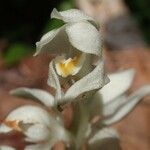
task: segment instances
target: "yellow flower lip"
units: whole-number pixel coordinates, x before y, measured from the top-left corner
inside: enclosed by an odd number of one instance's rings
[[[20,121],[14,120],[5,120],[3,123],[10,128],[14,129],[12,130],[20,131],[21,133],[22,130],[19,125]]]
[[[83,53],[81,54],[80,54],[74,57],[75,58],[70,58],[66,60],[63,56],[60,56],[56,58],[55,65],[57,73],[61,76],[64,77],[64,78],[70,76],[68,75],[73,75],[77,74],[83,65],[85,58],[85,54]]]

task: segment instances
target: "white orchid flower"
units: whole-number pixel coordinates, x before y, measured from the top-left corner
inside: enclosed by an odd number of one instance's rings
[[[125,92],[128,90],[133,80],[134,74],[134,70],[130,69],[109,75],[110,83],[100,90],[92,97],[88,97],[83,101],[78,101],[75,108],[73,122],[74,127],[70,131],[66,131],[63,126],[61,119],[58,117],[53,117],[49,115],[46,111],[40,108],[33,106],[24,106],[15,110],[7,117],[3,123],[0,128],[0,132],[9,132],[12,130],[16,130],[22,132],[27,136],[26,140],[38,144],[27,146],[26,148],[27,150],[31,149],[32,150],[48,149],[52,147],[57,141],[62,140],[65,142],[69,142],[71,137],[73,137],[75,146],[77,150],[86,142],[89,149],[99,149],[118,150],[120,149],[119,138],[117,133],[114,129],[106,127],[118,121],[126,116],[136,105],[142,98],[150,93],[150,86],[143,87],[129,96],[126,96]],[[10,92],[17,96],[22,96],[25,98],[36,100],[41,103],[47,107],[52,107],[55,105],[53,96],[44,91],[36,89],[19,88]],[[99,118],[95,121],[92,120],[99,115]],[[95,123],[100,126],[96,127],[94,125]],[[117,91],[113,88],[116,87]]]
[[[91,118],[98,115],[103,116],[103,123],[107,125],[109,125],[118,121],[119,121],[127,115],[136,105],[142,98],[148,95],[150,95],[150,86],[148,85],[145,86],[139,89],[130,95],[128,96],[126,93],[130,87],[134,78],[135,71],[132,69],[128,69],[130,70],[120,71],[120,72],[108,75],[110,82],[97,92],[93,97],[92,101],[89,100],[88,104],[88,110],[91,110],[90,115],[91,113]]]
[[[57,104],[61,104],[71,102],[75,100],[76,98],[79,102],[80,99],[84,99],[87,97],[88,97],[94,93],[92,92],[95,92],[109,82],[109,80],[106,74],[105,73],[103,60],[100,60],[97,65],[92,72],[89,73],[85,76],[79,80],[77,81],[72,85],[71,85],[65,93],[62,92],[60,84],[60,81],[56,72],[54,68],[53,67],[53,60],[50,64],[48,83],[48,84],[56,89],[56,94],[55,99]]]
[[[37,89],[23,88],[19,88],[11,91],[11,94],[16,96],[20,96],[25,98],[37,100],[39,101],[43,104],[48,107],[56,107],[60,104],[69,103],[75,101],[75,100],[80,101],[81,99],[85,99],[88,97],[89,97],[99,89],[109,82],[109,80],[107,76],[105,74],[103,61],[99,61],[99,63],[95,69],[90,73],[81,79],[77,81],[64,93],[63,92],[61,88],[59,80],[55,70],[52,66],[53,64],[53,60],[50,64],[51,71],[49,73],[50,75],[49,80],[54,82],[51,82],[51,86],[55,88],[56,90],[56,96],[54,97],[49,93],[45,91]]]
[[[130,70],[120,71],[120,72],[108,75],[110,79],[110,83],[107,84],[92,97],[88,97],[83,101],[78,101],[75,108],[74,117],[74,124],[76,124],[75,128],[70,131],[72,136],[74,136],[76,148],[79,149],[84,142],[88,139],[88,144],[90,149],[98,149],[106,147],[106,145],[112,145],[106,149],[111,150],[112,146],[114,150],[118,150],[120,148],[118,135],[117,135],[115,130],[110,128],[106,128],[107,125],[110,125],[120,120],[128,114],[144,96],[150,94],[150,86],[144,87],[129,96],[126,96],[126,92],[130,87],[132,83],[135,73],[133,69],[128,69]],[[21,96],[25,98],[36,100],[41,103],[47,107],[55,107],[55,98],[49,93],[42,90],[25,88],[19,88],[10,92],[16,96]],[[77,84],[81,82],[81,86],[84,83],[88,89],[88,85],[90,90],[94,90],[90,88],[90,81],[93,85],[92,78],[92,74],[86,76],[89,76],[87,80],[85,78],[77,81],[76,86],[72,85],[64,95],[64,97],[69,97],[74,99],[76,93],[84,93],[84,88],[78,88]],[[96,121],[100,125],[98,129],[95,130],[95,127],[91,121],[95,116],[101,116],[101,119]],[[36,145],[35,149],[39,149],[44,146],[48,146],[53,144],[50,143],[46,143],[43,145]],[[13,121],[17,119],[15,117],[11,123],[17,123],[14,127],[17,130],[21,130],[20,127],[17,122]],[[7,129],[6,124],[9,125],[9,123],[6,118],[5,124],[5,129],[2,125],[1,128],[4,132]],[[99,78],[97,78],[96,83],[99,82]],[[64,129],[59,127],[63,132],[64,134]],[[39,125],[38,130],[42,131]],[[45,134],[41,137],[48,137]],[[101,72],[98,68],[96,72]],[[57,131],[55,128],[55,133],[57,136]],[[57,126],[54,127],[60,126],[59,121]],[[64,137],[68,137],[67,136],[63,134]],[[74,94],[73,91],[77,91]],[[35,124],[32,128],[34,129]],[[46,133],[50,135],[47,131]],[[8,115],[8,119],[10,118]],[[35,131],[30,130],[33,132]],[[27,133],[24,134],[27,135]],[[54,76],[53,72],[52,73]],[[67,94],[70,93],[72,94]],[[22,107],[21,110],[22,112]],[[21,126],[21,121],[20,124]]]
[[[10,126],[13,126],[13,129],[24,133],[27,137],[31,139],[33,139],[29,141],[36,142],[38,143],[39,141],[47,139],[48,135],[54,135],[53,139],[58,141],[61,137],[58,139],[54,136],[61,133],[63,133],[62,138],[62,140],[67,141],[69,141],[69,134],[65,135],[64,133],[64,129],[58,127],[58,128],[59,129],[53,129],[53,125],[54,126],[56,126],[54,128],[57,128],[56,124],[50,124],[51,128],[56,132],[49,132],[48,134],[48,131],[44,129],[40,129],[40,125],[38,126],[33,126],[34,131],[30,130],[28,128],[28,133],[29,133],[30,131],[32,136],[33,131],[35,135],[36,135],[36,139],[34,141],[34,137],[28,137],[30,134],[26,133],[27,131],[25,127],[27,126],[29,128],[32,123],[36,122],[36,120],[41,120],[41,118],[39,118],[39,116],[46,120],[43,114],[40,111],[39,113],[35,112],[34,115],[28,110],[29,111],[25,115],[29,116],[28,115],[28,113],[29,113],[31,118],[33,117],[34,119],[35,120],[29,118],[27,119],[32,121],[27,123],[25,119],[21,119],[19,118],[24,118],[24,115],[21,115],[24,112],[25,106],[24,106],[14,111],[16,112],[14,113],[12,112],[5,120],[0,129],[1,132],[7,132],[10,130]],[[74,112],[74,114],[77,118],[77,123],[75,127],[76,129],[77,127],[77,133],[74,134],[74,132],[70,131],[70,136],[71,134],[74,138],[75,147],[78,149],[84,141],[88,138],[89,134],[87,134],[89,125],[90,125],[89,115],[86,105],[78,104],[80,105],[76,107],[78,112]],[[48,107],[50,107],[53,101],[53,97],[46,94],[48,93],[41,90],[24,88],[19,88],[10,92],[12,94],[16,96],[21,96],[28,99],[36,100],[44,105]],[[89,146],[92,150],[92,147],[97,147],[97,140],[101,141],[101,147],[103,147],[105,142],[111,143],[113,140],[113,144],[115,141],[115,145],[119,145],[119,143],[118,136],[110,134],[110,131],[114,130],[112,129],[105,129],[104,127],[98,135],[99,138],[99,134],[101,135],[100,138],[95,139],[94,134],[89,140]],[[46,149],[52,146],[51,142],[52,138],[49,142],[44,142],[44,144],[39,144],[28,146],[26,148],[27,150],[29,149],[33,149],[37,150],[42,149]],[[19,113],[20,117],[16,117],[16,113],[18,115]],[[43,122],[45,128],[45,124],[42,120],[37,122]],[[34,106],[30,106],[33,112],[34,111],[32,107]],[[38,135],[40,137],[37,139]],[[48,104],[48,100],[50,101]],[[48,115],[46,112],[46,116]],[[24,125],[20,125],[24,123]],[[38,116],[33,116],[35,115],[37,115]],[[38,109],[40,108],[35,108]],[[19,120],[21,121],[16,121]],[[91,130],[91,125],[90,128]],[[20,128],[23,127],[25,128]],[[41,134],[43,133],[44,135]]]
[[[55,9],[54,9],[51,14],[51,18],[56,18],[61,20],[65,22],[65,25],[57,29],[55,29],[49,32],[42,37],[40,41],[36,43],[37,47],[37,51],[36,51],[35,55],[37,55],[41,52],[45,51],[49,51],[58,55],[59,54],[56,58],[54,62],[57,74],[62,77],[64,78],[75,75],[79,72],[84,65],[84,64],[88,63],[89,65],[89,58],[88,54],[92,54],[96,56],[101,56],[102,51],[101,48],[101,37],[97,28],[98,25],[96,23],[93,18],[90,17],[83,13],[82,11],[74,9],[69,10],[61,12],[59,12]]]
[[[84,139],[88,139],[88,147],[91,149],[99,149],[118,150],[120,149],[119,142],[119,137],[114,129],[109,128],[106,126],[112,125],[112,124],[117,122],[124,118],[129,112],[133,110],[133,109],[142,98],[148,95],[150,95],[150,86],[148,85],[139,89],[129,96],[126,95],[127,90],[128,90],[132,83],[134,76],[135,73],[133,69],[128,69],[130,70],[120,71],[120,72],[108,75],[110,79],[110,83],[106,85],[94,95],[85,101],[80,104],[81,102],[79,104],[75,113],[74,120],[77,120],[73,123],[76,124],[76,131],[77,145],[79,146],[86,140]],[[110,143],[112,144],[107,144]]]
[[[98,30],[98,26],[94,19],[88,16],[79,10],[73,9],[61,12],[58,12],[55,8],[51,14],[51,18],[56,18],[61,20],[65,22],[65,25],[57,29],[52,30],[43,36],[40,41],[36,43],[37,47],[37,52],[36,50],[35,56],[42,52],[48,51],[58,56],[53,60],[51,62],[49,66],[49,73],[48,84],[56,89],[56,94],[55,99],[57,99],[57,103],[65,103],[74,99],[80,96],[81,98],[86,93],[92,90],[97,90],[104,86],[109,81],[107,77],[104,72],[104,69],[102,55],[102,48],[101,36]],[[64,95],[61,89],[63,85],[68,83],[69,82],[69,86],[72,85]],[[97,66],[95,67],[93,63],[95,57],[97,57],[99,61]],[[70,84],[71,82],[75,84]]]
[[[81,52],[88,53],[96,55],[101,55],[101,41],[100,34],[97,32],[96,23],[93,19],[85,14],[81,11],[76,9],[66,10],[68,11],[59,12],[55,9],[54,9],[51,14],[51,18],[56,18],[61,20],[67,23],[63,26],[57,29],[55,29],[49,32],[42,37],[40,41],[36,43],[37,47],[37,50],[35,54],[36,55],[43,51],[50,51],[51,53],[60,54],[68,54],[69,50],[70,50],[70,46],[76,48],[77,50]],[[74,53],[75,48],[74,50],[70,53]]]
[[[3,122],[0,127],[0,133],[7,133],[13,130],[15,130],[23,133],[26,137],[26,139],[25,140],[32,143],[31,145],[26,146],[25,150],[39,150],[43,149],[44,150],[48,150],[52,148],[54,144],[58,142],[59,141],[69,142],[70,138],[69,135],[64,128],[61,120],[58,116],[56,117],[55,117],[51,115],[45,110],[39,107],[33,106],[23,106],[16,109],[9,114]]]

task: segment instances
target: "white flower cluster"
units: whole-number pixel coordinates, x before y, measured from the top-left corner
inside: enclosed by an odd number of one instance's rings
[[[108,126],[118,121],[128,114],[144,96],[150,94],[150,86],[143,87],[136,92],[128,96],[125,94],[132,82],[134,75],[134,71],[131,69],[109,75],[105,74],[103,61],[101,37],[98,30],[99,28],[98,24],[90,17],[80,11],[75,9],[59,12],[55,8],[51,15],[52,18],[56,18],[64,21],[64,25],[57,29],[51,31],[44,35],[38,43],[37,41],[37,50],[35,56],[44,51],[48,51],[57,56],[50,62],[49,69],[48,84],[56,90],[55,95],[54,96],[47,92],[39,89],[19,88],[11,91],[11,94],[15,96],[19,96],[36,101],[45,106],[54,110],[56,114],[52,114],[43,108],[35,106],[23,106],[16,109],[9,114],[0,126],[0,133],[7,133],[13,130],[21,132],[26,136],[25,141],[33,143],[26,146],[24,150],[50,150],[57,142],[62,141],[66,144],[66,148],[79,150],[85,143],[89,150],[106,150],[104,149],[112,150],[116,150],[120,149],[119,142],[119,137],[116,131]],[[61,114],[59,111],[58,106],[63,109],[66,104],[70,104],[71,102],[74,106],[73,126],[70,130],[65,128]],[[0,146],[0,150],[12,150],[12,148],[5,146]]]

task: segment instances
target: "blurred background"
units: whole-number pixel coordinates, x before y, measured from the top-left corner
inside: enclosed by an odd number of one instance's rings
[[[104,48],[106,68],[107,72],[113,72],[117,70],[129,68],[134,68],[137,72],[134,82],[130,90],[130,92],[135,90],[143,85],[150,84],[150,47],[149,49],[150,41],[150,0],[133,0],[135,1],[127,0],[38,0],[1,0],[0,5],[0,84],[0,120],[3,120],[6,115],[13,109],[27,102],[18,98],[11,97],[8,93],[11,89],[22,86],[41,88],[48,90],[52,90],[46,85],[47,75],[47,69],[51,58],[51,54],[39,56],[34,58],[31,56],[35,51],[35,42],[39,40],[42,35],[50,30],[58,27],[62,25],[62,22],[58,20],[50,20],[50,13],[55,6],[59,10],[66,10],[72,8],[78,8],[84,11],[89,15],[95,18],[100,23],[101,31],[104,41]],[[150,99],[146,98],[142,102],[125,120],[115,126],[121,134],[121,144],[124,150],[150,150],[150,118],[149,120],[150,112],[149,107],[150,103]],[[22,149],[23,141],[22,141],[17,145],[11,140],[14,134],[10,135],[9,142],[5,136],[0,136],[0,143],[8,143],[14,146],[18,149]],[[15,139],[19,141],[20,137],[15,135]]]
[[[75,0],[46,0],[42,1],[30,0],[1,0],[0,11],[1,24],[0,27],[0,48],[1,54],[4,59],[7,65],[11,65],[15,63],[23,57],[31,53],[35,48],[35,42],[39,40],[42,34],[50,30],[59,26],[62,22],[51,20],[50,19],[50,13],[54,7],[58,8],[58,10],[65,10],[70,8],[77,7]],[[149,0],[135,0],[133,1],[127,0],[124,1],[130,11],[141,32],[144,39],[145,43],[149,44],[150,42],[150,17],[149,4],[150,4]],[[100,3],[104,3],[102,1],[109,1],[107,0],[86,0],[89,1],[95,2],[97,1],[101,1]],[[13,52],[15,51],[19,52],[14,56]],[[115,10],[115,5],[114,8]]]
[[[6,49],[1,48],[0,51],[5,50],[4,54],[2,55],[5,57],[6,61],[10,61],[8,59],[9,51],[15,47],[17,49],[18,46],[19,50],[23,49],[22,50],[23,55],[24,55],[31,52],[24,52],[26,51],[24,50],[29,48],[34,49],[35,47],[35,43],[41,36],[44,33],[55,27],[59,26],[60,22],[52,21],[50,21],[50,13],[54,7],[58,8],[60,10],[65,10],[70,8],[77,7],[74,0],[42,0],[44,1],[38,0],[40,1],[32,0],[1,0],[0,9],[0,16],[1,20],[0,31],[0,37],[1,47],[5,45],[2,45],[2,44],[6,44],[7,48]],[[132,15],[141,31],[144,38],[145,42],[149,44],[150,42],[150,13],[149,9],[150,1],[148,0],[135,0],[133,1],[129,0],[125,0],[125,2]],[[93,1],[106,1],[104,0],[90,0]]]

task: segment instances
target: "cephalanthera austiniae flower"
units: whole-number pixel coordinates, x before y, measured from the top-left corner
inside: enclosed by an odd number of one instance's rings
[[[75,108],[73,122],[74,129],[65,130],[61,116],[56,112],[55,116],[51,114],[45,110],[36,106],[23,106],[11,112],[8,116],[3,122],[0,127],[0,133],[6,133],[11,131],[16,130],[23,133],[27,137],[25,140],[36,144],[26,146],[25,150],[48,150],[53,147],[53,145],[59,141],[62,141],[72,148],[80,149],[82,145],[87,144],[88,149],[94,150],[98,150],[100,149],[105,150],[106,148],[109,150],[120,150],[119,141],[119,135],[114,129],[106,127],[120,120],[126,116],[136,105],[142,98],[150,93],[150,86],[146,86],[138,90],[129,96],[125,94],[132,82],[134,75],[134,70],[126,70],[117,73],[108,75],[110,79],[110,83],[100,90],[92,97],[88,98],[83,102],[78,102]],[[49,108],[55,105],[53,96],[47,92],[42,90],[36,89],[22,88],[18,88],[10,93],[16,96],[21,96],[25,98],[29,98],[35,100],[40,103]]]
[[[59,104],[73,101],[73,100],[86,97],[87,93],[89,95],[95,91],[101,88],[106,84],[107,84],[109,80],[105,74],[103,61],[102,54],[102,45],[101,36],[99,32],[99,28],[98,24],[94,20],[94,19],[88,16],[79,10],[73,9],[61,12],[58,12],[55,8],[51,14],[51,18],[56,18],[61,20],[65,23],[62,27],[53,30],[44,35],[39,42],[36,43],[37,47],[37,52],[36,50],[35,56],[42,52],[47,51],[51,52],[51,54],[56,54],[56,58],[52,60],[49,66],[49,73],[48,84],[56,89],[55,102]],[[61,89],[68,83],[70,87],[64,94]],[[97,65],[93,65],[96,58],[98,60]]]
[[[100,35],[97,30],[98,26],[93,19],[80,11],[75,9],[62,12],[58,12],[54,9],[51,16],[62,20],[67,23],[60,28],[47,33],[37,44],[37,50],[35,56],[42,51],[50,51],[60,55],[55,58],[49,65],[49,75],[48,84],[56,89],[56,95],[54,96],[44,90],[27,88],[19,88],[11,91],[11,95],[24,97],[28,100],[34,100],[45,106],[41,108],[37,106],[23,106],[16,109],[9,114],[0,126],[0,133],[7,133],[14,130],[21,132],[26,136],[25,140],[32,143],[26,146],[24,150],[50,150],[57,142],[62,141],[65,143],[67,148],[80,150],[84,146],[91,150],[118,150],[120,149],[118,133],[114,129],[107,127],[110,125],[120,120],[128,114],[144,96],[150,94],[150,86],[145,86],[127,97],[126,93],[132,82],[134,75],[134,71],[131,69],[108,75],[110,79],[110,83],[108,83],[108,79],[105,74],[104,67],[100,45],[101,45]],[[71,103],[74,102],[74,112],[72,126],[69,130],[65,128],[61,114],[57,106],[64,103]],[[64,92],[61,87],[61,80],[67,81],[71,77],[77,77],[79,78],[72,83],[65,93]],[[93,68],[92,59],[96,57],[98,58],[97,65]],[[4,146],[0,146],[0,150],[10,150],[14,148]],[[54,115],[48,111],[44,107],[51,108],[55,113]]]
[[[36,51],[35,55],[37,55],[41,52],[45,51],[49,51],[58,55],[62,55],[57,57],[54,61],[56,71],[61,77],[65,78],[69,76],[76,75],[82,69],[80,68],[85,68],[85,64],[86,65],[86,69],[84,69],[84,73],[82,70],[82,74],[85,74],[89,72],[91,67],[91,62],[89,54],[94,55],[100,57],[102,52],[101,51],[101,37],[98,30],[98,26],[96,22],[93,19],[82,12],[78,10],[74,9],[69,10],[61,12],[59,12],[55,9],[54,9],[51,14],[51,18],[56,18],[61,20],[65,22],[65,25],[57,29],[55,29],[49,32],[42,37],[40,41],[36,43],[37,47],[37,51]]]
[[[25,141],[33,143],[38,143],[35,145],[32,144],[26,147],[25,150],[39,150],[43,149],[44,150],[48,150],[52,148],[54,144],[58,142],[59,141],[69,142],[70,138],[69,136],[71,136],[67,133],[66,129],[64,129],[62,121],[58,116],[56,117],[51,115],[45,110],[39,107],[28,105],[30,106],[23,106],[18,108],[11,112],[5,120],[0,127],[0,131],[1,133],[5,133],[9,132],[13,130],[18,131],[23,133],[26,137]]]

